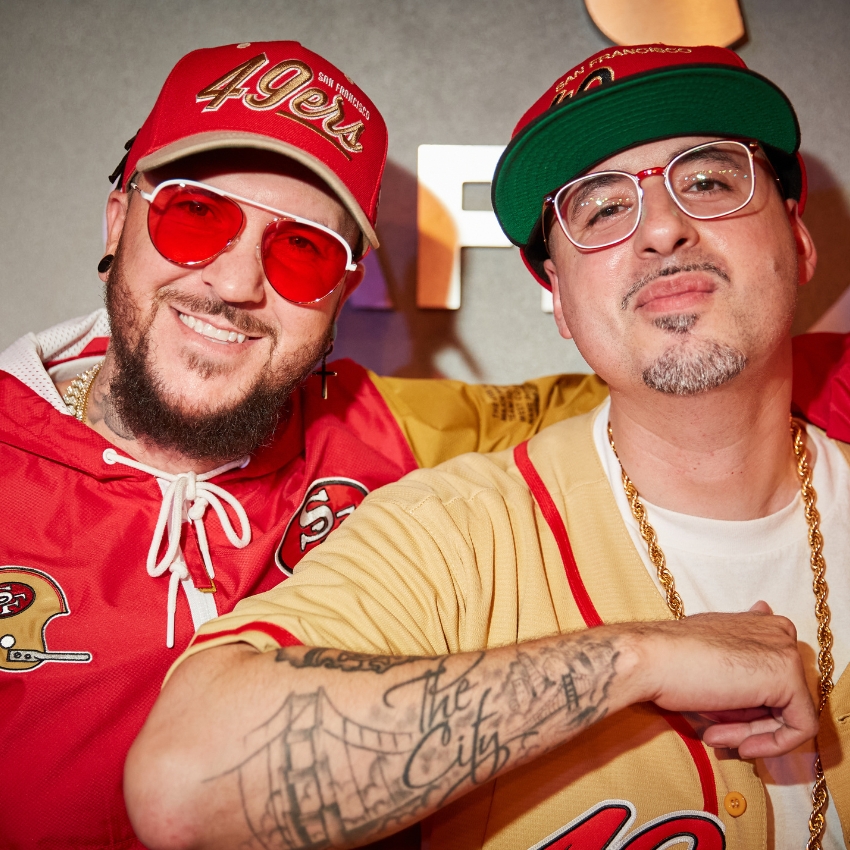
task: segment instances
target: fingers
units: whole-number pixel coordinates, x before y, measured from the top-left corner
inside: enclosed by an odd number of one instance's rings
[[[736,748],[743,758],[783,755],[813,737],[817,731],[817,716],[808,690],[796,640],[796,630],[790,620],[773,614],[764,602],[757,602],[749,613],[696,615],[685,620],[645,627],[640,643],[651,689],[648,697],[663,708],[675,711],[696,711],[704,714],[713,724],[705,733],[705,743],[716,747]]]
[[[759,600],[751,606],[747,613],[751,613],[763,615],[775,615],[768,603],[763,600]],[[790,636],[796,640],[796,628],[791,621],[780,615],[776,615],[776,621],[786,632]]]
[[[720,711],[704,712],[697,712],[704,718],[714,724],[748,723],[766,717],[775,717],[766,707],[752,708]]]
[[[785,755],[810,739],[813,735],[790,729],[777,721],[765,719],[759,722],[748,724],[724,724],[711,727],[706,731],[703,739],[706,744],[714,748],[722,748],[737,749],[740,757],[746,759],[767,758]]]
[[[795,691],[788,705],[781,709],[774,709],[769,713],[762,708],[743,712],[714,713],[717,718],[727,714],[726,722],[718,722],[706,729],[702,739],[710,747],[737,749],[741,758],[766,758],[784,755],[814,737],[818,730],[818,720],[815,708],[808,694]],[[740,715],[750,715],[751,719],[742,720]]]

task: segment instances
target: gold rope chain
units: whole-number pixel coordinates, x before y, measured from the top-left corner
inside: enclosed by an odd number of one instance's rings
[[[828,588],[825,576],[826,564],[823,555],[823,539],[820,530],[820,517],[816,505],[816,493],[813,486],[811,471],[806,455],[805,430],[792,417],[790,425],[797,470],[808,529],[808,540],[811,553],[810,564],[813,575],[813,590],[815,598],[815,613],[818,624],[819,712],[823,712],[834,686],[832,677],[834,669],[832,650],[833,639],[830,627],[830,610],[827,602]],[[634,485],[625,471],[615,446],[612,428],[609,421],[607,431],[610,446],[620,464],[623,487],[633,515],[639,526],[641,536],[647,545],[650,560],[656,570],[659,582],[664,589],[667,605],[676,620],[682,619],[685,615],[683,602],[675,587],[675,581],[667,566],[665,555],[658,544],[656,532],[648,520],[646,510]],[[828,803],[828,792],[819,752],[815,761],[815,780],[812,792],[812,813],[809,820],[810,837],[806,846],[807,850],[822,850],[821,842],[825,828],[825,816]]]

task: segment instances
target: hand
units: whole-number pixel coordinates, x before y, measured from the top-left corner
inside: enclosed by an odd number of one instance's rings
[[[704,742],[711,747],[737,748],[743,758],[771,757],[785,754],[816,735],[818,727],[817,715],[806,684],[802,663],[797,650],[796,629],[788,619],[771,614],[766,603],[759,602],[746,614],[699,614],[676,622],[652,625],[659,627],[644,633],[639,645],[648,649],[647,668],[653,678],[650,700],[669,710],[702,712],[715,722],[704,733]]]

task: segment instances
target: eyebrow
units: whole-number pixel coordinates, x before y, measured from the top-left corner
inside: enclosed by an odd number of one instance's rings
[[[584,179],[591,178],[576,196],[570,199],[570,204],[571,218],[576,217],[572,213],[576,208],[577,205],[581,205],[593,191],[606,187],[621,179],[623,174],[628,172],[604,172],[586,174]]]
[[[699,143],[696,145],[692,144],[688,144],[680,148],[673,151],[669,157],[668,162],[673,159],[690,150],[695,147],[698,147],[702,144],[712,144],[717,141],[727,141],[724,139],[715,140],[703,143]]]
[[[733,139],[720,138],[695,144],[686,144],[681,147],[674,150],[668,155],[667,163],[684,153],[696,147],[700,147],[706,145],[731,141],[737,141]],[[626,170],[622,168],[603,169],[600,173],[604,173],[609,170],[613,171]],[[591,177],[595,172],[590,172],[586,176]],[[695,152],[695,156],[699,156],[699,152]],[[627,171],[625,173],[632,173]]]
[[[715,150],[712,154],[712,160],[719,164],[731,167],[739,166],[740,164],[731,153]],[[682,162],[689,163],[693,162],[698,164],[700,160],[705,158],[705,150],[695,151],[689,156],[683,158]]]

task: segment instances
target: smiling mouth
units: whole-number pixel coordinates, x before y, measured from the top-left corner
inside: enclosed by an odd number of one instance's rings
[[[177,311],[180,320],[188,327],[200,335],[215,342],[223,344],[242,343],[248,338],[245,334],[235,331],[215,327],[210,323],[186,314]]]

